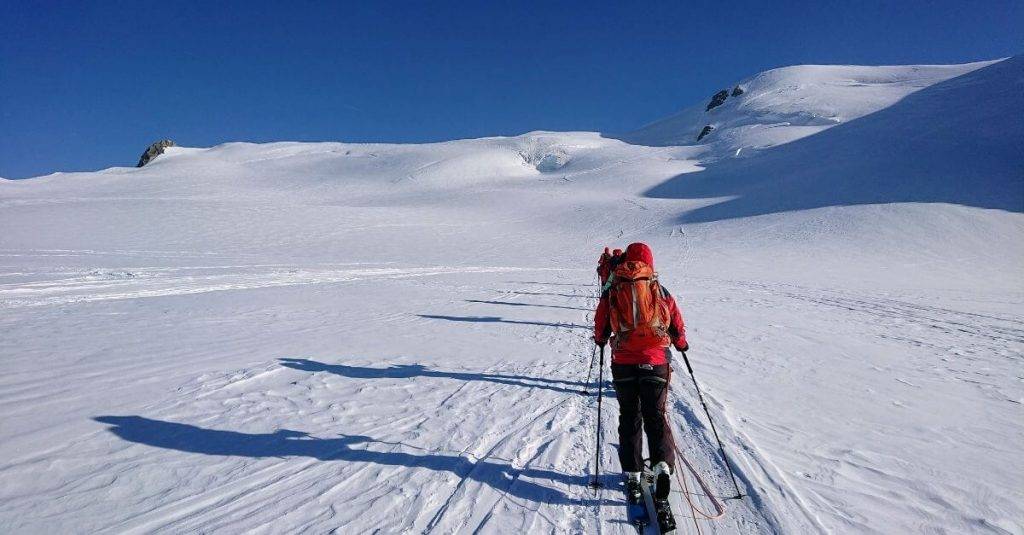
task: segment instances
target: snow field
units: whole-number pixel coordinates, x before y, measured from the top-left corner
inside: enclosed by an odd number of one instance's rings
[[[746,82],[751,104],[726,101],[719,114],[735,114],[737,128],[772,129],[788,143],[768,150],[736,133],[741,145],[643,146],[584,132],[547,132],[423,145],[233,143],[207,149],[174,148],[144,168],[61,174],[24,181],[0,181],[0,398],[0,531],[14,533],[287,532],[630,533],[615,482],[615,401],[606,396],[602,457],[608,489],[589,490],[596,420],[594,387],[588,383],[590,316],[595,297],[594,264],[601,247],[643,240],[653,247],[662,281],[677,297],[687,320],[693,366],[748,499],[730,502],[723,520],[692,522],[680,494],[674,497],[681,533],[1022,533],[1024,474],[1021,464],[1024,336],[1023,210],[994,208],[967,194],[963,201],[864,203],[827,188],[813,189],[813,207],[762,202],[761,176],[714,173],[795,168],[825,134],[847,139],[889,123],[896,111],[921,122],[916,103],[1013,78],[1020,61],[945,67],[791,69]],[[722,497],[733,492],[688,377],[676,366],[670,414],[682,453]],[[998,156],[985,176],[1013,187],[1015,160]],[[928,136],[950,155],[985,155],[966,141],[960,154],[949,138]],[[770,200],[808,198],[801,182],[787,182]],[[1016,109],[1017,102],[1002,92],[991,108]],[[839,125],[808,136],[830,112]],[[739,189],[705,188],[714,174]],[[851,178],[839,165],[816,178]],[[871,170],[893,158],[869,151]],[[928,181],[907,165],[907,184]],[[1020,144],[1009,129],[1000,151]],[[973,107],[948,112],[966,122]]]

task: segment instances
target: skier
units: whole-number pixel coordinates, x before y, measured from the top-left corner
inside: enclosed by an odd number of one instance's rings
[[[605,286],[609,277],[615,268],[622,262],[624,257],[622,249],[615,249],[609,253],[609,248],[605,247],[603,252],[599,259],[597,270],[601,286]]]
[[[624,260],[624,255],[622,249],[615,248],[612,252],[611,266],[613,269]]]
[[[634,503],[641,501],[641,474],[643,466],[642,430],[646,432],[655,481],[654,504],[661,522],[663,513],[671,520],[671,513],[668,504],[671,476],[675,465],[674,440],[666,419],[666,404],[671,373],[669,345],[682,352],[688,351],[684,323],[675,300],[657,281],[652,250],[644,243],[630,244],[605,285],[594,318],[594,340],[602,349],[610,340],[612,348],[611,368],[616,395],[620,406],[619,427],[619,459],[626,478],[627,497]]]
[[[601,286],[605,284],[611,272],[611,268],[610,263],[613,257],[609,247],[605,247],[603,252],[599,258],[597,270],[598,275]]]

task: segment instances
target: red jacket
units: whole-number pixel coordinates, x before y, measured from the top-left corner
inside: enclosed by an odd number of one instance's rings
[[[599,277],[601,286],[604,286],[607,280],[617,264],[621,262],[623,253],[621,249],[616,249],[612,252],[609,252],[609,248],[605,247],[604,252],[600,257],[597,270]]]
[[[667,363],[670,355],[668,349],[659,345],[639,345],[633,340],[613,345],[612,362],[618,364],[645,364],[658,365]],[[688,347],[685,335],[685,325],[675,299],[662,287],[670,316],[669,335],[671,342],[677,349],[684,350]],[[594,318],[594,338],[597,343],[606,343],[611,335],[608,292],[603,290]],[[626,248],[625,261],[642,261],[654,268],[653,255],[647,244],[635,243]]]

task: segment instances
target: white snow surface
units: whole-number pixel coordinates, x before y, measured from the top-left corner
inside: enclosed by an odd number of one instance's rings
[[[690,119],[669,118],[625,142],[588,132],[547,132],[419,145],[320,143],[232,143],[205,149],[173,147],[146,166],[0,182],[0,507],[0,533],[630,533],[617,480],[615,400],[610,387],[604,403],[601,458],[606,489],[590,490],[597,419],[590,323],[596,302],[595,261],[603,245],[651,244],[661,279],[678,299],[687,321],[691,360],[744,494],[719,521],[695,518],[679,491],[673,497],[682,533],[1024,533],[1024,157],[1024,69],[1019,58],[958,66],[858,67],[803,66],[769,71],[740,83],[746,92],[715,111],[724,121],[708,144],[694,145]],[[684,365],[676,361],[669,418],[682,452],[720,497],[734,492]],[[712,510],[688,473],[694,503]],[[718,191],[703,176],[728,181]],[[941,136],[949,125],[974,127]]]
[[[713,126],[713,132],[699,142],[726,151],[754,151],[789,142],[888,107],[918,90],[995,63],[988,61],[960,65],[879,66],[821,65],[799,65],[769,70],[724,88],[731,94],[721,106],[705,110],[710,100],[696,104],[674,115],[654,122],[624,136],[629,141],[652,145],[692,145],[705,125]],[[740,96],[731,96],[736,86],[744,92]]]

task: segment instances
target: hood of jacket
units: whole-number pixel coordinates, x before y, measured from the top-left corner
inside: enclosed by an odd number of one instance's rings
[[[625,261],[638,261],[646,263],[652,269],[654,269],[654,262],[653,253],[648,245],[640,242],[629,244],[625,252]]]

